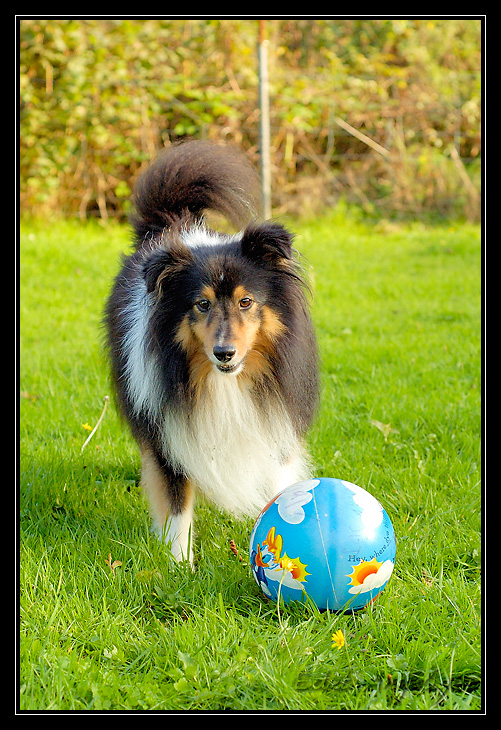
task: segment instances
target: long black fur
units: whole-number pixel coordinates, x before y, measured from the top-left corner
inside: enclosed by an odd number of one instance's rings
[[[231,147],[225,147],[204,141],[194,141],[174,146],[162,152],[137,182],[134,194],[134,206],[137,213],[131,218],[136,234],[136,244],[140,245],[151,236],[155,237],[174,222],[189,216],[193,219],[200,219],[204,210],[210,210],[220,213],[238,228],[254,217],[260,211],[259,178],[244,156]]]

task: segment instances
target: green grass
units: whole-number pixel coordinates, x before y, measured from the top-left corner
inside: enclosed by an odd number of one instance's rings
[[[100,332],[101,311],[121,251],[128,249],[129,231],[117,226],[24,223],[21,228],[20,343],[20,710],[477,710],[481,709],[480,600],[480,244],[478,227],[467,225],[411,226],[365,223],[346,214],[297,225],[297,246],[312,267],[314,311],[322,358],[322,403],[309,443],[318,475],[345,477],[372,492],[389,512],[397,535],[397,566],[388,587],[371,607],[355,615],[320,614],[310,606],[279,607],[264,600],[250,574],[245,552],[252,521],[238,522],[204,504],[198,512],[195,573],[170,563],[165,550],[149,532],[148,510],[138,488],[139,459],[135,445],[110,404],[99,430],[81,455],[81,447],[88,434],[82,424],[96,424],[109,388]],[[346,637],[344,648],[332,647],[331,635],[340,628]],[[233,538],[245,559],[240,563],[228,548]]]

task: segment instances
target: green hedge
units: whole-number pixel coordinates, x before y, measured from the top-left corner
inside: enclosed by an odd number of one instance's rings
[[[273,189],[275,212],[296,212],[334,203],[341,196],[362,204],[368,210],[417,214],[430,211],[476,218],[479,212],[480,142],[481,21],[476,19],[414,20],[345,20],[333,19],[270,19],[266,23],[270,47],[270,62]],[[180,138],[194,136],[232,142],[244,148],[257,163],[259,149],[258,126],[257,20],[226,19],[64,20],[19,20],[20,79],[20,160],[22,212],[42,214],[125,216],[132,182],[140,169],[160,148]],[[389,153],[383,156],[353,133],[354,129],[383,147]]]

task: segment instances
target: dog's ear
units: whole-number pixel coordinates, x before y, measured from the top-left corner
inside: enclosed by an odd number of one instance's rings
[[[243,255],[250,259],[255,263],[268,263],[275,264],[280,263],[280,261],[292,259],[292,245],[293,237],[280,223],[268,223],[248,226],[244,231],[241,243]]]
[[[146,259],[143,264],[142,270],[148,293],[155,291],[160,294],[162,283],[169,275],[172,275],[181,270],[192,261],[192,255],[189,249],[181,243],[177,243],[165,248],[160,248],[152,252]]]

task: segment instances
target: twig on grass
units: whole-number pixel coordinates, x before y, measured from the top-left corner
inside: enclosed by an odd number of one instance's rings
[[[108,402],[109,402],[109,396],[106,395],[104,398],[104,404],[102,412],[96,424],[81,448],[81,455],[84,450],[94,435],[98,428],[105,414]]]

